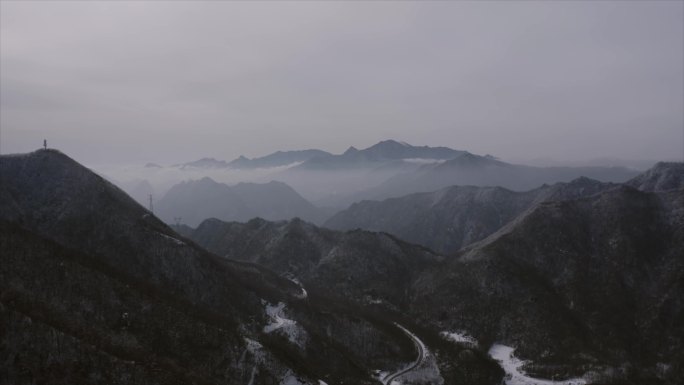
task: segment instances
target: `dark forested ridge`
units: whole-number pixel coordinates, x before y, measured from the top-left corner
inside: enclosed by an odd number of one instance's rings
[[[2,343],[0,347],[1,382],[16,384],[52,383],[211,384],[305,384],[378,383],[376,370],[394,371],[416,358],[412,342],[393,322],[415,325],[395,311],[365,306],[333,294],[309,289],[308,296],[300,284],[256,264],[220,258],[173,231],[113,185],[56,150],[43,150],[28,154],[0,157],[0,302]],[[501,377],[501,371],[483,352],[441,342],[434,332],[421,329],[415,331],[429,341],[436,358],[428,362],[437,381],[495,384]]]
[[[42,150],[29,154],[0,157],[0,310],[2,314],[2,381],[10,383],[192,383],[203,384],[340,383],[371,384],[394,372],[414,361],[419,337],[428,351],[403,378],[410,383],[441,383],[496,384],[503,373],[486,354],[493,342],[517,347],[517,355],[533,361],[525,370],[544,379],[582,376],[591,383],[676,384],[682,376],[684,272],[684,192],[679,185],[679,164],[662,164],[625,184],[603,183],[584,178],[520,193],[498,188],[455,187],[434,193],[406,196],[416,218],[436,205],[471,223],[481,220],[482,233],[471,235],[469,246],[453,253],[439,253],[383,232],[329,230],[298,219],[275,222],[257,219],[242,223],[206,220],[196,230],[187,226],[169,227],[113,185],[56,150]],[[478,345],[448,342],[438,335],[444,331],[461,331],[477,339]],[[411,339],[395,322],[411,330]],[[383,212],[368,208],[379,220]],[[499,219],[488,226],[495,212]]]
[[[675,384],[682,375],[681,354],[683,344],[684,296],[684,190],[676,188],[659,191],[640,191],[630,186],[633,182],[623,185],[602,183],[584,178],[569,183],[542,187],[529,193],[515,193],[501,189],[458,187],[432,194],[418,194],[405,199],[434,199],[435,195],[464,194],[484,200],[500,195],[518,197],[526,204],[507,221],[492,227],[483,239],[458,252],[445,256],[404,243],[386,234],[357,230],[344,232],[328,230],[300,221],[274,223],[256,219],[245,224],[206,221],[196,230],[185,229],[188,236],[222,256],[256,261],[277,271],[291,273],[311,283],[335,287],[362,302],[379,302],[413,315],[422,326],[437,330],[465,330],[486,346],[499,341],[518,347],[519,354],[536,362],[527,369],[541,377],[586,375],[597,382]],[[659,180],[673,172],[660,165],[644,174]],[[347,259],[342,255],[358,255],[362,259],[352,264],[338,263]],[[471,200],[452,205],[461,210],[473,209]],[[367,209],[376,220],[382,220],[381,214]],[[320,275],[331,268],[336,274]],[[406,259],[415,263],[404,269]],[[489,201],[494,208],[502,200]]]

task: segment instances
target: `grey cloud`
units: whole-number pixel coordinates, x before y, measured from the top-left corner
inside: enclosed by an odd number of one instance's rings
[[[79,159],[91,163],[154,161],[171,163],[207,156],[227,159],[242,154],[253,156],[280,149],[313,148],[340,152],[350,145],[362,147],[388,137],[417,144],[445,145],[506,158],[543,157],[578,159],[590,157],[677,158],[682,156],[684,85],[684,5],[680,2],[350,2],[3,2],[0,22],[2,153],[34,149],[45,136]]]

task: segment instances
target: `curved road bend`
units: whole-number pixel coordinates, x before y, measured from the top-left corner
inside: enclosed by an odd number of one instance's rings
[[[417,336],[412,333],[402,326],[396,323],[394,323],[397,327],[401,329],[413,342],[415,347],[418,352],[418,357],[412,364],[405,368],[401,369],[396,372],[389,374],[382,380],[383,385],[390,385],[397,378],[415,369],[423,363],[425,359],[426,348],[423,342],[419,340]]]

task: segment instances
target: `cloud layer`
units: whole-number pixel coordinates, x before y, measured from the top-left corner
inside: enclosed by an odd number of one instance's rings
[[[154,161],[172,163],[207,156],[229,159],[241,154],[256,156],[280,149],[318,148],[338,152],[350,145],[364,147],[387,137],[415,144],[442,145],[515,159],[541,157],[580,159],[587,157],[681,158],[684,144],[684,2],[233,2],[81,2],[12,2],[1,2],[0,39],[1,153],[26,151],[38,147],[44,139],[87,163]]]

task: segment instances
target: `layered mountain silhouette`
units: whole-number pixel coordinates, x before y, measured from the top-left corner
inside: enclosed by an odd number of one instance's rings
[[[299,169],[322,170],[333,170],[351,168],[376,167],[378,163],[392,161],[410,159],[419,159],[442,160],[451,159],[464,153],[465,152],[444,147],[413,146],[406,143],[389,140],[385,140],[365,149],[361,150],[351,147],[341,155],[334,155],[331,154],[313,157],[297,167]]]
[[[257,264],[236,261],[214,255],[181,236],[109,182],[55,150],[42,150],[29,154],[0,157],[0,326],[3,344],[0,350],[3,382],[18,384],[49,383],[56,384],[109,383],[157,384],[308,384],[377,383],[375,370],[398,370],[415,359],[415,345],[393,322],[402,321],[402,316],[389,310],[365,308],[355,301],[322,294],[283,277]],[[502,371],[479,350],[439,342],[435,333],[406,322],[427,340],[436,358],[431,361],[441,382],[493,384],[500,382]]]
[[[410,194],[406,196],[379,201],[364,201],[352,204],[348,209],[339,212],[325,222],[324,226],[334,229],[345,230],[360,229],[388,232],[408,241],[427,246],[441,253],[454,253],[463,247],[487,237],[535,205],[545,200],[572,199],[593,194],[607,189],[614,185],[585,178],[579,178],[571,182],[547,185],[525,192],[517,192],[498,187],[454,186],[445,188],[435,192]]]
[[[182,218],[182,222],[191,226],[196,226],[205,219],[216,218],[226,220],[245,221],[255,217],[261,217],[273,220],[286,219],[299,217],[316,222],[320,222],[328,215],[327,211],[319,209],[307,201],[289,186],[284,183],[273,181],[264,184],[250,183],[241,183],[231,186],[216,182],[210,178],[206,177],[200,180],[184,182],[172,187],[156,205],[156,211],[160,218],[169,223],[175,223],[174,218]]]
[[[228,163],[222,160],[218,160],[213,158],[203,158],[198,160],[181,164],[175,166],[182,169],[193,168],[216,169],[224,168],[228,167]]]
[[[323,157],[331,155],[330,153],[320,150],[314,149],[307,149],[309,150],[280,151],[264,156],[250,159],[243,156],[239,157],[228,164],[232,168],[246,169],[259,168],[265,168],[287,166],[297,163],[304,162],[317,157]]]
[[[476,155],[466,151],[440,147],[415,146],[387,139],[361,151],[352,147],[343,154],[337,155],[318,156],[279,173],[276,178],[289,184],[320,206],[343,208],[363,200],[378,200],[420,192],[430,192],[455,185],[466,186],[501,187],[515,191],[527,191],[545,184],[568,182],[581,177],[587,177],[603,182],[622,183],[638,175],[637,171],[621,167],[536,167],[506,163],[490,155]]]
[[[604,182],[613,182],[622,183],[638,175],[637,171],[619,167],[536,167],[512,164],[500,161],[490,157],[464,153],[459,156],[444,162],[425,165],[414,171],[398,174],[365,192],[365,199],[381,199],[400,196],[416,192],[428,192],[455,185],[494,186],[510,189],[516,191],[523,191],[535,188],[543,184],[550,184],[560,182],[567,182],[580,177],[586,177]]]
[[[498,188],[455,187],[432,194],[417,194],[404,199],[446,204],[450,196],[460,218],[478,217],[467,210],[502,219],[494,225],[483,219],[483,232],[457,253],[445,256],[404,243],[386,234],[357,230],[348,232],[330,231],[297,221],[272,223],[257,219],[246,224],[206,221],[196,230],[185,229],[190,237],[226,258],[244,258],[302,278],[308,285],[326,285],[362,303],[372,302],[389,309],[398,309],[422,321],[418,323],[433,330],[460,330],[474,337],[485,347],[497,342],[516,347],[518,355],[535,363],[525,369],[534,376],[564,378],[583,375],[592,383],[676,384],[683,375],[684,320],[684,214],[684,190],[640,191],[628,184],[607,184],[584,178],[519,194]],[[679,163],[666,166],[659,165],[634,180],[670,178],[678,173]],[[348,265],[340,255],[360,255]],[[399,199],[398,212],[411,205]],[[509,210],[495,211],[500,204]]]
[[[310,202],[319,207],[327,207],[340,210],[363,200],[380,200],[420,192],[430,192],[455,185],[487,187],[500,187],[515,191],[527,191],[545,184],[571,181],[580,177],[587,177],[603,182],[623,183],[639,175],[638,171],[622,167],[537,167],[507,163],[489,155],[479,155],[446,147],[415,146],[393,140],[385,140],[363,149],[350,148],[342,154],[334,154],[315,149],[276,152],[265,156],[249,159],[243,156],[228,162],[211,158],[205,158],[173,167],[173,171],[185,171],[199,174],[193,177],[209,176],[217,180],[262,182],[277,180],[289,185]],[[142,173],[158,181],[151,186],[158,192],[164,192],[172,185],[186,179],[182,174],[175,174],[168,169],[155,167],[158,172],[151,177],[149,167]],[[175,179],[170,184],[168,178]]]
[[[194,161],[181,164],[176,166],[183,169],[190,168],[199,168],[214,169],[218,168],[247,169],[267,168],[289,166],[301,163],[316,157],[321,157],[330,156],[330,153],[316,149],[308,149],[306,150],[282,151],[278,151],[262,157],[248,158],[242,155],[235,159],[229,162],[212,158],[204,158]]]
[[[615,187],[615,183],[605,183],[582,177],[569,182],[543,186],[524,192],[518,192],[499,187],[451,186],[435,192],[419,193],[378,201],[364,201],[352,204],[348,209],[339,212],[326,221],[324,226],[341,230],[362,229],[388,232],[408,241],[424,245],[443,253],[452,253],[472,243],[483,239],[492,234],[527,210],[546,200],[564,200],[585,197]],[[684,188],[684,168],[681,163],[659,163],[644,173],[624,183],[644,191],[666,191]]]

